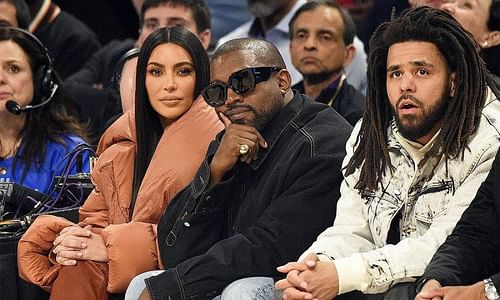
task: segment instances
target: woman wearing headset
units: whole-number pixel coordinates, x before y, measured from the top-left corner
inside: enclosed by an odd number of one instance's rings
[[[98,147],[99,160],[91,175],[96,187],[80,210],[80,223],[75,225],[66,220],[51,216],[38,217],[20,241],[18,248],[18,263],[21,276],[51,292],[51,299],[107,299],[109,293],[123,293],[133,277],[143,272],[158,269],[159,264],[156,246],[156,226],[163,211],[173,197],[191,181],[202,162],[210,142],[223,127],[213,110],[200,97],[201,89],[209,83],[209,70],[208,57],[198,37],[182,27],[161,28],[150,35],[142,46],[138,60],[136,76],[135,112],[124,113],[104,134]]]
[[[52,69],[52,63],[49,55],[39,40],[31,34],[16,28],[0,26],[0,182],[15,182],[36,190],[46,193],[53,188],[51,184],[54,175],[60,175],[65,166],[65,157],[78,145],[84,143],[82,128],[74,117],[69,115],[59,79]],[[70,173],[76,173],[75,162]],[[88,171],[88,166],[82,166],[82,171]]]

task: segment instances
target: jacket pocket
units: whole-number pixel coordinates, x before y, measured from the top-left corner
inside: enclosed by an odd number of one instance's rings
[[[417,221],[417,226],[425,232],[431,225],[437,217],[447,214],[447,207],[448,203],[453,196],[455,191],[454,182],[450,179],[430,183],[423,187],[418,195],[416,195],[417,202],[415,204],[415,217]]]

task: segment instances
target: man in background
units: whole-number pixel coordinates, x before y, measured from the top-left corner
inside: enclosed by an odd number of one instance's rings
[[[32,19],[29,27],[29,31],[39,38],[48,49],[54,61],[54,68],[62,79],[66,79],[71,74],[79,70],[94,53],[99,50],[101,46],[97,36],[89,27],[77,18],[61,9],[58,5],[50,0],[26,0],[30,10],[30,14]],[[25,0],[15,0],[18,1],[25,1]]]
[[[295,84],[302,80],[302,76],[292,63],[290,52],[290,42],[289,23],[293,15],[307,0],[276,0],[272,1],[264,0],[247,0],[247,6],[249,11],[255,18],[245,23],[231,32],[224,36],[219,41],[219,45],[229,40],[237,38],[250,37],[265,39],[273,43],[279,50],[285,61],[286,65],[292,76],[292,83]],[[363,44],[357,37],[353,42],[356,49],[356,54],[352,62],[345,69],[347,79],[350,84],[360,91],[364,92],[366,88],[366,55]]]
[[[353,40],[356,30],[354,22],[347,11],[331,1],[327,0],[306,2],[295,14],[290,21],[290,50],[292,62],[303,76],[303,80],[292,87],[318,101],[331,106],[353,126],[362,117],[364,110],[364,96],[351,85],[346,79],[344,67],[351,63],[356,51],[353,45]]]

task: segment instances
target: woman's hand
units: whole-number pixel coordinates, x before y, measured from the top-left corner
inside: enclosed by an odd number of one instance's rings
[[[106,246],[102,237],[98,234],[91,232],[91,226],[89,225],[84,228],[76,226],[72,226],[64,229],[54,242],[55,247],[52,252],[56,254],[56,261],[61,264],[66,265],[75,265],[78,260],[90,260],[98,262],[107,262],[108,260]]]

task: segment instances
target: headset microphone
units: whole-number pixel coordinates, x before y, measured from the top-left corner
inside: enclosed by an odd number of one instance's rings
[[[28,105],[21,107],[16,101],[12,100],[8,100],[5,105],[7,110],[12,113],[16,115],[20,115],[23,112],[38,108],[43,106],[49,103],[49,102],[54,96],[58,88],[58,85],[54,83],[51,92],[50,96],[47,99],[40,103],[35,105]]]

